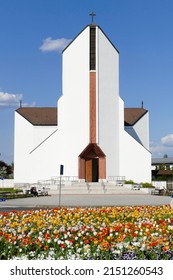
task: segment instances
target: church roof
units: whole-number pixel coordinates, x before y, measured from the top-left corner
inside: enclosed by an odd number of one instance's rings
[[[57,125],[57,108],[55,107],[22,107],[16,110],[16,112],[20,114],[22,116],[28,121],[32,124],[36,126],[37,125],[44,126],[48,125],[49,126]],[[124,120],[125,126],[132,126],[142,117],[148,112],[146,109],[142,108],[125,108],[124,111]]]
[[[148,112],[146,109],[142,108],[125,108],[124,111],[124,118],[125,126],[131,126],[133,125]]]
[[[17,112],[33,125],[38,126],[36,125],[43,126],[53,126],[57,125],[57,108],[55,107],[23,107],[16,110],[16,112]]]

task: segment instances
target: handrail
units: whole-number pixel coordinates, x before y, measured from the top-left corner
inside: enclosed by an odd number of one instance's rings
[[[88,181],[86,181],[86,184],[88,192],[89,192],[90,186]]]
[[[79,181],[78,177],[76,176],[53,176],[52,178],[51,176],[51,180],[54,181],[59,181],[60,179],[60,177],[61,177],[61,181],[69,181],[67,182],[72,181]]]
[[[103,188],[104,194],[105,192],[105,188],[106,188],[105,184],[103,180],[101,180],[101,185]]]
[[[125,181],[125,176],[108,176],[108,181]]]

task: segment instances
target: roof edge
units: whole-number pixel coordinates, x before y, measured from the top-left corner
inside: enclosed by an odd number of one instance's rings
[[[142,116],[141,114],[141,117],[132,124],[134,125],[142,118],[148,113],[148,110],[146,110]]]
[[[72,40],[62,51],[62,55],[63,53],[76,39],[86,28],[91,27],[98,27],[102,32],[107,39],[117,52],[119,53],[119,52],[118,50],[106,34],[100,26],[95,24],[89,24],[83,28]]]
[[[141,109],[145,110],[141,116],[135,121],[133,123],[129,123],[125,121],[125,117],[124,120],[124,126],[132,126],[136,124],[142,117],[143,119],[143,116],[147,114],[149,111],[148,110],[144,108],[134,107],[128,107],[124,108],[124,113],[126,109]]]
[[[56,107],[21,107],[17,109],[16,108],[15,113],[17,113],[24,119],[29,123],[34,126],[49,126],[53,127],[54,126],[58,126],[57,117],[57,112],[58,108]],[[52,122],[52,117],[50,122],[47,122],[47,118],[45,122],[40,121],[40,118],[39,121],[34,121],[34,119],[29,117],[31,115],[26,114],[26,111],[24,111],[28,109],[32,111],[33,110],[38,110],[36,109],[43,111],[41,110],[51,109],[56,110],[56,121],[57,122],[53,121]],[[53,119],[54,121],[54,117]]]

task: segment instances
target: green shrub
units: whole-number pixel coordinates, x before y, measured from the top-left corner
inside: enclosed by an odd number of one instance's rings
[[[153,188],[153,185],[150,183],[144,182],[146,183],[141,183],[142,188]]]
[[[129,180],[125,181],[125,184],[134,184],[134,181],[132,180]]]

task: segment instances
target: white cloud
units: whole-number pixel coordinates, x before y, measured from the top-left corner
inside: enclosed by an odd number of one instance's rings
[[[43,52],[50,52],[55,51],[60,52],[72,41],[69,39],[63,38],[57,39],[53,39],[50,37],[46,38],[43,42],[43,43],[39,49]]]
[[[173,134],[168,134],[170,135],[167,135],[161,138],[161,141],[163,145],[169,147],[173,147]]]
[[[150,142],[150,150],[152,154],[152,157],[162,157],[166,154],[170,157],[172,157],[173,155],[173,134],[170,134],[161,138],[161,142],[160,143]]]
[[[22,94],[12,94],[1,92],[0,93],[0,107],[5,107],[3,108],[12,107],[19,107],[20,103],[20,101],[22,98]]]
[[[8,93],[0,92],[0,108],[16,108],[20,107],[20,101],[22,101],[23,95],[21,94],[12,94]],[[35,102],[31,103],[33,104],[22,103],[22,106],[25,107],[33,107],[35,106]]]
[[[164,146],[160,145],[150,145],[150,150],[153,155],[156,156],[160,157],[161,156],[165,153],[166,153],[166,150]]]

